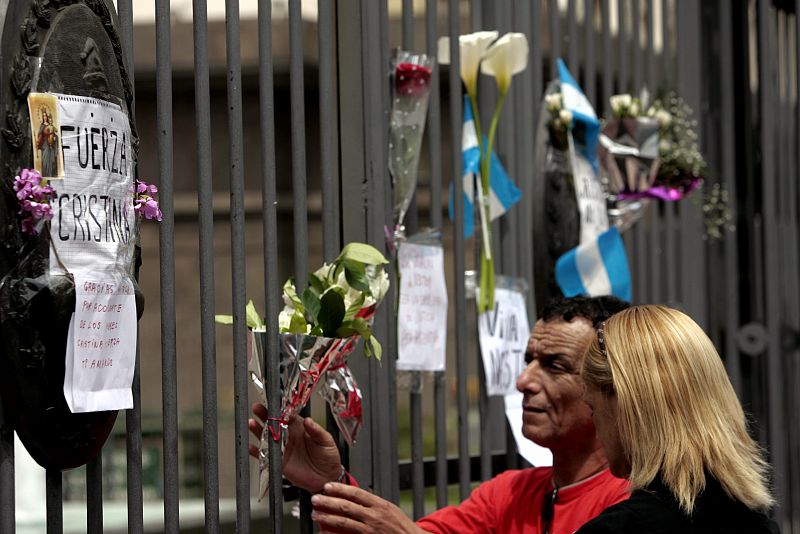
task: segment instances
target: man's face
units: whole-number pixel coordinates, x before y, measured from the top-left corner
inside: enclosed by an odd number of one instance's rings
[[[544,323],[541,319],[535,323],[526,352],[526,367],[517,381],[517,389],[524,394],[523,403],[523,435],[541,446],[554,449],[576,446],[576,440],[594,439],[595,431],[590,409],[583,401],[584,386],[579,374],[584,352],[595,334],[591,322],[584,318],[575,317],[570,323],[558,318]]]

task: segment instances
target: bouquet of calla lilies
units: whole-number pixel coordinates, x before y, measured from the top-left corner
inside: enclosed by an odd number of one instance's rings
[[[525,34],[510,32],[498,38],[498,31],[481,31],[459,37],[460,74],[473,111],[475,128],[481,156],[480,175],[481,180],[478,189],[482,237],[482,246],[480,276],[480,292],[478,298],[478,309],[480,313],[494,309],[494,287],[495,283],[494,264],[491,249],[491,229],[489,215],[490,183],[490,160],[498,122],[513,76],[526,68],[528,59],[528,43]],[[486,139],[482,133],[478,103],[478,76],[480,72],[494,77],[497,83],[498,97]],[[446,37],[439,40],[438,60],[440,64],[450,64],[450,40]]]

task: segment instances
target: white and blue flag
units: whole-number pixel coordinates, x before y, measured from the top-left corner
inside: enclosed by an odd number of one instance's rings
[[[465,96],[462,133],[463,179],[464,225],[464,238],[471,237],[474,231],[474,211],[473,206],[476,189],[480,187],[480,150],[477,140],[469,98]],[[521,192],[510,178],[499,159],[493,150],[490,161],[490,186],[489,203],[490,221],[500,217],[514,204],[520,200]],[[451,183],[449,199],[449,214],[451,221],[454,220],[454,187]]]
[[[562,59],[558,58],[557,65],[564,109],[569,110],[573,116],[572,133],[579,152],[591,163],[592,167],[596,172],[598,163],[597,156],[597,147],[600,131],[600,122],[591,104],[572,75]]]
[[[615,226],[590,241],[580,245],[561,256],[556,263],[555,275],[557,283],[566,297],[581,295],[593,297],[598,296],[611,295],[630,302],[632,297],[631,279],[625,250],[622,239]]]

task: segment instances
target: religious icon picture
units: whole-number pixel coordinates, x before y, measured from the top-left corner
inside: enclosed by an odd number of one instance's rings
[[[64,172],[60,133],[60,122],[56,95],[44,93],[30,93],[28,97],[28,103],[31,125],[34,168],[45,178],[63,178]]]

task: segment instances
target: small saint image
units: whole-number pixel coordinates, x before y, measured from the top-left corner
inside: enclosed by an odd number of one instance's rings
[[[60,125],[57,102],[55,95],[39,93],[30,93],[28,100],[29,110],[31,121],[32,143],[34,162],[34,168],[45,178],[62,178],[64,174],[63,167],[60,133]]]

